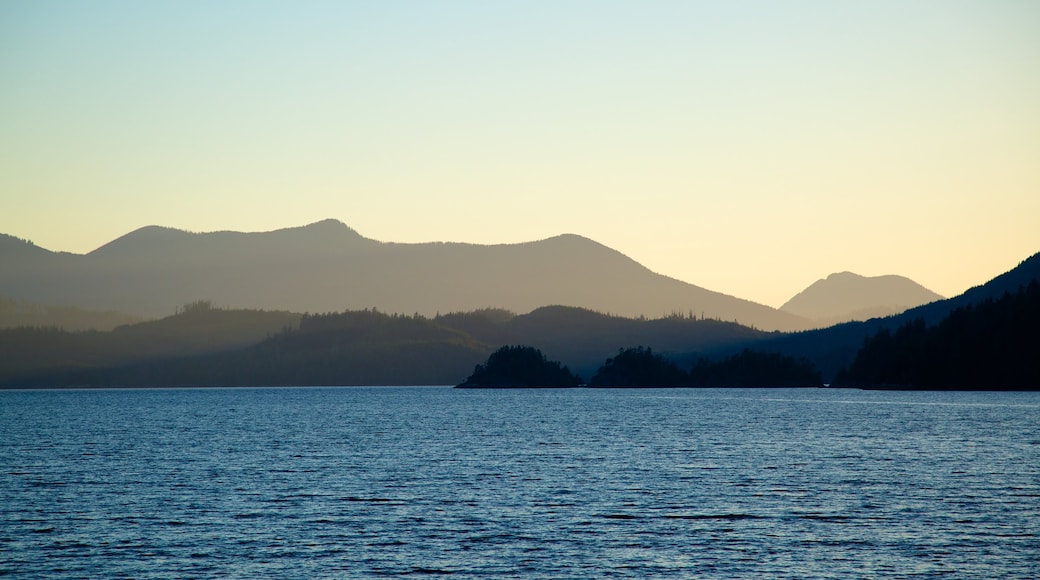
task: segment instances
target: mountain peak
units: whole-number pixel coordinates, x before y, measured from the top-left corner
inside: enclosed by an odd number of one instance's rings
[[[849,271],[842,271],[844,272],[833,273],[827,276],[825,280],[830,281],[839,281],[862,280],[866,278],[866,277],[860,275]]]
[[[341,221],[333,218],[329,218],[302,226],[298,229],[313,230],[346,231],[357,233],[353,228],[351,228]]]
[[[156,225],[148,225],[132,231],[116,239],[131,238],[145,238],[163,236],[167,237],[183,235],[190,235],[193,233],[186,230],[182,230],[174,228]]]
[[[190,232],[173,228],[155,225],[148,225],[132,231],[103,245],[88,254],[100,255],[112,252],[121,247],[159,246],[165,244],[174,239],[196,235]]]
[[[263,236],[272,241],[286,241],[291,244],[300,244],[304,246],[323,247],[327,249],[341,248],[345,246],[351,246],[358,242],[369,241],[355,230],[338,220],[329,218],[302,226],[286,228],[264,233],[248,234],[254,236]]]
[[[890,275],[868,277],[846,271],[831,274],[825,278],[817,281],[781,306],[781,310],[808,318],[821,325],[892,315],[920,305],[944,298],[904,276]]]

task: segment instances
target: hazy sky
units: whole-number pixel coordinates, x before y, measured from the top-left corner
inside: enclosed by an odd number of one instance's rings
[[[140,226],[155,224],[196,231],[264,231],[336,217],[371,238],[387,241],[520,242],[571,232],[593,238],[662,273],[703,287],[777,306],[817,279],[835,271],[905,275],[944,295],[953,295],[1006,270],[1040,249],[1040,1],[626,1],[457,1],[287,2],[184,0],[162,2],[0,1],[0,230],[53,250],[85,252]]]

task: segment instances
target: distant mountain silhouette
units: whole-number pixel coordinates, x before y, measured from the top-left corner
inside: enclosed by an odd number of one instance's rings
[[[62,386],[86,384],[117,386],[125,383],[115,380],[97,380],[92,373],[108,369],[220,353],[233,352],[250,346],[296,326],[301,318],[299,314],[283,312],[214,309],[206,301],[199,301],[178,309],[178,313],[160,320],[154,320],[119,327],[107,332],[90,331],[70,332],[52,328],[26,327],[0,330],[0,384],[11,386]],[[177,385],[178,381],[152,384]]]
[[[89,330],[109,331],[119,326],[140,322],[142,318],[115,311],[107,311],[103,312],[79,309],[75,307],[42,305],[22,300],[8,300],[0,296],[0,328],[34,327],[43,328],[59,328],[70,331]]]
[[[118,310],[140,316],[157,317],[169,314],[175,306],[203,298],[221,306],[309,312],[335,312],[373,307],[386,312],[433,314],[493,307],[524,313],[552,304],[582,307],[616,315],[658,317],[672,313],[691,313],[768,330],[797,330],[809,327],[809,322],[797,316],[656,274],[622,254],[586,238],[567,234],[535,242],[497,245],[450,243],[398,244],[369,240],[338,221],[327,220],[306,226],[261,233],[218,232],[194,233],[153,226],[133,231],[85,255],[50,252],[6,235],[0,243],[0,296],[96,310]]]
[[[905,277],[893,275],[866,277],[849,272],[833,273],[825,279],[817,281],[781,306],[780,310],[814,321],[819,328],[845,322],[895,315],[913,307],[943,299],[943,297]]]
[[[480,311],[471,313],[443,315],[435,319],[440,323],[466,332],[474,338],[488,345],[521,344],[539,348],[549,359],[562,361],[574,372],[584,377],[591,377],[607,357],[613,356],[619,348],[632,344],[647,345],[683,364],[692,363],[702,352],[765,340],[773,334],[754,330],[734,323],[677,316],[646,320],[609,316],[580,308],[557,306],[548,306],[517,317],[498,311]]]
[[[839,369],[850,365],[867,340],[890,334],[924,335],[955,311],[1001,300],[1033,284],[1029,296],[1035,298],[1040,274],[1040,253],[1008,272],[957,297],[914,308],[896,316],[789,334],[768,333],[729,322],[676,315],[658,319],[624,318],[573,307],[549,306],[519,316],[498,308],[433,316],[387,314],[371,310],[314,315],[214,308],[206,300],[191,303],[173,317],[116,328],[110,332],[66,332],[55,329],[0,329],[0,385],[13,387],[84,385],[100,386],[449,384],[456,383],[497,347],[506,344],[525,344],[564,364],[581,376],[593,376],[604,360],[624,345],[641,344],[655,350],[681,369],[697,364],[690,380],[695,385],[784,384],[812,368],[803,358],[821,371],[823,380],[830,383]],[[1004,355],[1033,347],[1015,336],[1029,336],[1030,323],[1016,306],[1009,316],[988,317],[997,321],[995,335],[958,329],[983,327],[975,322],[951,324],[937,334],[960,345],[992,342],[992,349]],[[999,320],[1015,320],[1018,335],[1002,333],[1009,326]],[[750,346],[754,355],[742,352]]]
[[[634,340],[660,349],[685,366],[682,355],[711,347],[740,344],[773,335],[728,322],[674,316],[655,320],[622,318],[571,307],[545,307],[521,316],[497,309],[430,317],[390,314],[369,310],[313,315],[261,311],[216,309],[204,301],[190,304],[172,317],[121,327],[111,332],[66,332],[55,329],[0,329],[0,372],[0,385],[12,387],[86,385],[99,386],[258,385],[400,385],[457,383],[502,344],[528,344],[590,375],[622,345]]]
[[[822,329],[779,336],[756,344],[755,348],[773,351],[797,357],[805,357],[812,361],[823,374],[824,381],[829,382],[839,370],[849,365],[866,340],[884,329],[894,331],[901,326],[919,319],[927,326],[935,326],[956,309],[972,306],[988,300],[998,300],[1006,294],[1014,294],[1035,280],[1040,280],[1040,252],[1021,262],[1018,266],[982,285],[973,288],[955,297],[926,304],[908,310],[898,315],[859,322],[849,322]]]

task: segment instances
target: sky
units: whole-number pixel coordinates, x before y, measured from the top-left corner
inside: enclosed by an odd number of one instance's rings
[[[52,250],[84,253],[141,226],[160,225],[192,231],[267,231],[335,217],[373,240],[404,242],[516,243],[574,232],[613,247],[657,273],[776,307],[818,279],[839,271],[905,275],[948,297],[1000,274],[1040,250],[1040,3],[1032,0],[714,1],[293,1],[181,0],[177,2],[10,0],[0,3],[0,231]]]

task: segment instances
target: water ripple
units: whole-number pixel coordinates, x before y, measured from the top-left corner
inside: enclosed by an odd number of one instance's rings
[[[347,578],[400,577],[659,578],[1040,577],[1040,395],[1033,393],[902,393],[817,390],[604,390],[456,392],[449,389],[289,389],[0,392],[0,575],[22,578],[113,577]]]

